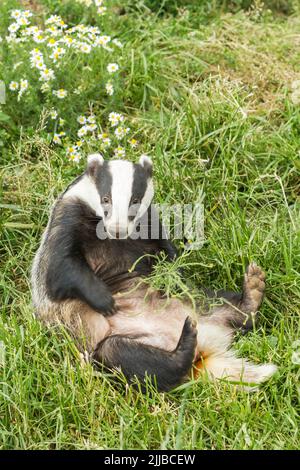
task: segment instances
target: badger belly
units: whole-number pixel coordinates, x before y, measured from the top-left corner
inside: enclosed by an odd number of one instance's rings
[[[116,314],[108,318],[111,330],[111,334],[117,334],[134,337],[140,342],[149,345],[171,351],[175,349],[178,343],[186,317],[193,316],[193,311],[190,306],[178,299],[174,298],[163,298],[159,292],[150,288],[143,283],[140,283],[134,288],[124,293],[115,294],[114,297],[116,304],[117,310]]]

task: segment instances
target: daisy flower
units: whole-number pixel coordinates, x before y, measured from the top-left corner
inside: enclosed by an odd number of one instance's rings
[[[102,146],[103,148],[107,148],[110,147],[111,143],[111,139],[107,137],[103,139],[102,142]]]
[[[19,87],[19,86],[18,82],[14,81],[11,81],[9,85],[9,89],[12,91],[16,91]]]
[[[58,117],[58,113],[55,109],[51,109],[50,112],[50,118],[54,120]]]
[[[89,54],[91,51],[91,47],[90,45],[86,43],[82,43],[80,46],[80,51],[84,53]]]
[[[28,86],[28,80],[26,79],[21,79],[20,84],[20,90],[24,91],[27,90]]]
[[[76,146],[68,146],[66,150],[67,154],[71,154],[76,152]]]
[[[95,124],[90,124],[86,126],[85,126],[88,132],[92,132],[97,129],[97,125]]]
[[[109,96],[112,96],[114,92],[114,88],[111,82],[107,82],[105,86],[106,92]]]
[[[129,132],[130,128],[125,128],[121,126],[118,126],[115,130],[115,135],[118,140],[120,140]]]
[[[64,99],[67,95],[68,91],[64,89],[60,89],[58,90],[53,90],[53,94],[58,98],[60,99]]]
[[[86,123],[86,119],[85,116],[81,115],[77,117],[77,122],[82,125],[83,125]]]
[[[17,19],[17,23],[21,26],[26,26],[30,24],[30,21],[28,20],[29,19],[23,16],[21,16],[21,17]]]
[[[87,121],[91,124],[95,124],[96,120],[96,119],[95,115],[90,115],[87,119]]]
[[[110,36],[103,35],[105,36],[99,36],[96,40],[96,44],[99,45],[106,46],[108,42],[110,42],[111,39]]]
[[[28,80],[26,79],[21,79],[20,82],[20,89],[18,95],[18,101],[19,101],[24,92],[28,89]]]
[[[110,63],[109,65],[108,63],[107,70],[109,73],[113,73],[117,71],[119,68],[118,64],[114,63]]]
[[[17,19],[21,17],[22,15],[22,14],[21,10],[13,10],[11,13],[11,18]]]
[[[18,31],[20,27],[20,25],[16,23],[12,23],[8,28],[8,29],[10,33],[14,33]]]
[[[50,33],[51,35],[55,37],[60,35],[61,34],[59,29],[55,26],[50,26],[50,27],[46,29],[46,32]]]
[[[105,149],[106,148],[108,148],[111,144],[111,139],[109,138],[107,133],[99,133],[98,136],[99,140],[101,140],[101,147]]]
[[[38,79],[42,81],[46,81],[53,80],[55,78],[54,71],[52,69],[48,69],[46,68],[42,70],[41,69],[40,79]]]
[[[106,133],[99,133],[98,136],[99,139],[102,140],[108,137],[108,134]]]
[[[45,22],[45,24],[56,24],[60,22],[62,20],[60,16],[56,15],[53,15],[49,17]]]
[[[58,42],[53,38],[50,38],[47,44],[49,47],[56,47],[58,46]]]
[[[132,148],[136,148],[138,144],[138,141],[135,139],[133,138],[128,141]]]
[[[113,127],[117,126],[120,122],[124,121],[124,116],[121,115],[121,114],[113,112],[112,111],[109,115],[109,120],[112,127]]]
[[[63,29],[67,28],[69,26],[62,20],[61,19],[58,23],[58,26]]]
[[[83,126],[82,128],[78,130],[77,134],[79,138],[80,138],[86,135],[88,131],[87,128],[87,126]]]
[[[50,56],[51,59],[53,59],[53,62],[56,63],[58,59],[65,54],[66,50],[65,49],[60,47],[56,47],[53,51],[51,55]]]
[[[114,155],[117,157],[121,157],[121,158],[125,156],[125,149],[123,147],[119,146],[114,150]]]
[[[32,17],[33,15],[33,14],[30,10],[27,10],[23,11],[23,16],[26,18]]]
[[[72,37],[68,36],[65,36],[62,40],[69,48],[73,43],[74,41]]]
[[[107,7],[103,6],[101,8],[100,6],[97,10],[97,13],[101,16],[105,14],[107,10]]]
[[[42,36],[44,35],[40,33],[42,32],[38,32],[33,35],[33,38],[34,42],[38,43],[42,43],[46,41],[46,37]]]
[[[53,137],[53,142],[56,144],[62,144],[62,142],[61,138],[59,134],[55,133]]]
[[[78,151],[77,146],[70,146],[72,147],[68,147],[66,151],[67,152],[67,156],[69,159],[70,160],[75,162],[78,163],[81,158],[81,156],[79,152]]]

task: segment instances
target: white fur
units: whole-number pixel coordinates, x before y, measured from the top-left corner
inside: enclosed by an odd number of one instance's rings
[[[152,201],[154,196],[154,189],[152,180],[151,179],[148,183],[145,193],[142,200],[136,217],[137,219],[141,217],[146,212]]]
[[[88,175],[84,175],[77,183],[70,187],[64,195],[64,199],[67,198],[78,198],[84,202],[95,211],[96,215],[103,218],[103,209],[100,202],[100,197],[95,185],[94,181]]]
[[[152,166],[152,161],[150,157],[144,154],[142,154],[139,160],[139,164],[143,166],[145,166],[145,162],[146,163]]]
[[[277,367],[273,364],[254,364],[245,359],[236,357],[233,350],[231,350],[218,355],[218,354],[210,356],[204,360],[204,364],[205,368],[209,374],[216,378],[229,380],[237,383],[242,382],[239,385],[244,389],[250,391],[257,390],[257,385],[267,380],[277,371]]]
[[[94,153],[96,154],[91,154],[89,155],[87,161],[88,159],[88,165],[92,164],[92,163],[96,162],[100,165],[102,165],[104,161],[104,159],[102,155],[98,153]]]
[[[242,382],[241,387],[246,390],[253,391],[257,389],[256,385],[267,380],[277,371],[277,367],[273,364],[266,364],[256,365],[242,358],[236,357],[234,350],[229,348],[232,340],[233,331],[229,328],[209,321],[211,320],[204,317],[198,321],[197,349],[203,356],[203,364],[206,371],[214,378],[226,379],[230,381],[238,382]]]
[[[112,214],[107,222],[106,227],[109,233],[114,236],[118,228],[122,231],[128,232],[128,211],[132,193],[132,189],[134,174],[134,168],[131,162],[119,160],[109,162],[109,168],[112,175],[112,186],[111,190],[112,202]]]

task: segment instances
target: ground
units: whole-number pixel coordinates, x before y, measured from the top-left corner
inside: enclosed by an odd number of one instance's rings
[[[6,103],[0,106],[1,196],[0,206],[1,298],[0,335],[0,445],[2,449],[107,449],[299,449],[299,385],[300,239],[299,235],[300,193],[300,14],[298,1],[159,1],[154,0],[106,2],[107,12],[102,16],[94,5],[86,6],[78,1],[40,0],[21,1],[3,0],[1,6],[0,78],[6,85]],[[191,381],[168,394],[148,393],[144,395],[124,386],[115,387],[107,375],[94,372],[90,365],[83,366],[75,347],[66,332],[60,330],[49,332],[35,320],[31,303],[29,276],[31,263],[47,220],[49,209],[55,197],[84,167],[84,155],[106,145],[92,132],[77,145],[78,115],[96,116],[99,132],[114,132],[106,122],[111,111],[124,114],[133,142],[120,145],[129,159],[135,159],[144,152],[153,158],[157,202],[194,202],[199,190],[204,198],[205,218],[205,242],[202,248],[183,255],[179,262],[188,285],[240,290],[245,269],[250,261],[256,261],[266,272],[267,292],[260,314],[261,320],[254,332],[237,339],[235,346],[239,354],[257,362],[274,362],[279,368],[277,374],[256,393],[248,394],[222,382],[212,383],[204,378]],[[42,49],[47,66],[52,66],[45,43],[6,45],[7,28],[12,21],[10,14],[14,8],[29,8],[35,15],[29,19],[42,30],[49,14],[59,14],[70,27],[80,23],[100,26],[112,38],[119,38],[124,45],[115,52],[97,49],[83,57],[67,52],[59,67],[54,62],[55,81],[42,93],[38,69],[30,66],[29,53],[34,47]],[[185,290],[184,283],[174,286],[174,269],[163,263],[151,282],[168,290]],[[109,96],[102,91],[111,78],[106,69],[107,62],[118,63],[120,67],[114,79],[115,94]],[[17,101],[17,92],[9,89],[10,82],[28,78],[28,87]],[[52,90],[66,89],[69,95],[59,100]],[[111,146],[105,150],[105,158],[111,158],[114,150]],[[53,108],[58,111],[58,117],[48,117]],[[60,133],[62,142],[54,143],[53,138]]]

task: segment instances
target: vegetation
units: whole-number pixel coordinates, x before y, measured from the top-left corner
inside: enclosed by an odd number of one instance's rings
[[[0,340],[0,446],[4,449],[92,449],[97,448],[150,449],[299,449],[300,375],[299,317],[300,309],[300,183],[300,59],[299,44],[300,10],[297,0],[233,1],[131,0],[99,2],[92,0],[2,0],[0,7],[0,78],[6,86],[6,102],[0,105],[1,211],[0,219],[1,291]],[[261,310],[261,321],[253,333],[237,339],[235,346],[240,353],[258,362],[273,362],[279,366],[279,372],[256,393],[247,394],[223,382],[210,383],[204,377],[191,381],[168,394],[148,393],[144,395],[126,387],[116,387],[105,374],[94,372],[90,365],[82,365],[72,341],[64,331],[53,330],[50,334],[34,317],[31,304],[29,277],[31,263],[55,197],[85,166],[85,155],[99,148],[108,159],[116,155],[136,160],[142,152],[149,154],[154,163],[157,202],[193,202],[200,189],[205,196],[205,242],[203,248],[183,255],[179,262],[189,284],[240,290],[242,275],[249,261],[255,259],[267,272],[267,294]],[[163,264],[152,281],[168,290],[174,287],[174,267]],[[29,11],[28,17],[22,12],[24,26],[14,10]],[[111,37],[104,45],[98,39],[104,36]],[[57,18],[50,22],[51,15],[60,15],[64,24]],[[101,30],[82,29],[79,24]]]

